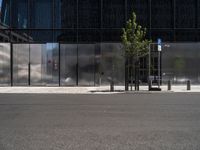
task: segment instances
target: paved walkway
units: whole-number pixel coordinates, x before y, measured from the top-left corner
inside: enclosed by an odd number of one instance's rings
[[[99,86],[95,87],[0,87],[0,93],[50,93],[54,94],[56,93],[71,94],[97,94],[95,93],[102,94],[111,94],[109,86]],[[162,86],[162,92],[200,92],[200,86],[193,86],[191,87],[191,91],[187,91],[186,88],[186,86],[172,86],[172,90],[171,91],[167,91],[167,86]],[[123,93],[124,91],[124,86],[115,86],[115,92],[111,92],[114,93]],[[138,92],[149,92],[148,90],[148,86],[140,86],[140,91]]]

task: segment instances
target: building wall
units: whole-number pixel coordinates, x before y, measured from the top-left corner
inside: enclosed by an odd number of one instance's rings
[[[9,41],[18,42],[56,42],[79,43],[113,42],[120,42],[121,29],[125,24],[126,20],[130,17],[131,12],[134,10],[137,14],[138,22],[144,27],[148,28],[148,33],[147,37],[151,38],[155,41],[158,37],[163,39],[163,41],[178,42],[194,41],[195,42],[200,40],[200,0],[125,0],[3,0],[2,3],[1,14],[0,18],[1,22],[6,28],[3,29],[10,33],[10,37]],[[13,36],[13,32],[27,38],[26,40],[14,37]],[[4,33],[6,31],[0,30]]]

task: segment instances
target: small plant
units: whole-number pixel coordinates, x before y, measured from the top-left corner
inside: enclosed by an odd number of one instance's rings
[[[127,21],[126,26],[126,27],[122,29],[123,31],[123,33],[121,37],[126,60],[129,63],[125,64],[132,67],[128,67],[128,83],[129,81],[129,72],[131,68],[131,72],[133,72],[135,66],[135,90],[139,90],[139,59],[147,55],[149,51],[149,45],[151,42],[151,40],[146,39],[146,28],[142,28],[142,26],[137,23],[136,18],[136,14],[133,12],[130,19]],[[132,74],[131,75],[131,84],[132,82],[133,84]],[[131,90],[132,88],[132,84],[131,85]],[[127,86],[129,85],[127,84],[126,84]]]

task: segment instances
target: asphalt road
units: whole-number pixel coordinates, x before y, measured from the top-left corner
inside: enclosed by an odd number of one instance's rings
[[[47,95],[43,94],[0,94],[0,150],[200,150],[200,94],[190,93],[185,94],[183,93],[176,94],[172,93],[168,94],[126,94],[104,95],[55,95],[51,94]]]

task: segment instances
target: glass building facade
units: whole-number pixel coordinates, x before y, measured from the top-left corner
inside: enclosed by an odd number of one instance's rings
[[[148,33],[147,37],[155,40],[159,37],[166,41],[198,41],[200,37],[200,0],[160,0],[162,1],[154,0],[80,0],[1,0],[1,7],[0,20],[3,30],[2,32],[10,32],[10,39],[0,39],[12,42],[20,42],[24,41],[35,42],[67,42],[71,43],[90,42],[120,42],[121,29],[125,24],[126,20],[129,18],[132,11],[136,12],[139,23],[148,29]],[[28,35],[22,38],[12,37],[12,32],[24,35],[22,34]]]
[[[18,85],[61,85],[65,86],[72,85],[97,85],[100,83],[107,83],[110,77],[116,76],[116,82],[120,84],[124,83],[124,71],[118,71],[124,69],[124,62],[120,42],[120,37],[122,33],[122,29],[133,11],[136,12],[138,21],[142,26],[147,28],[147,38],[156,41],[158,37],[167,42],[198,42],[200,39],[200,0],[108,0],[0,0],[0,40],[1,46],[0,50],[2,59],[1,70],[2,74],[10,72],[9,76],[5,75],[0,76],[0,82],[7,84]],[[147,71],[146,60],[142,60],[140,71],[143,78],[147,75]]]

